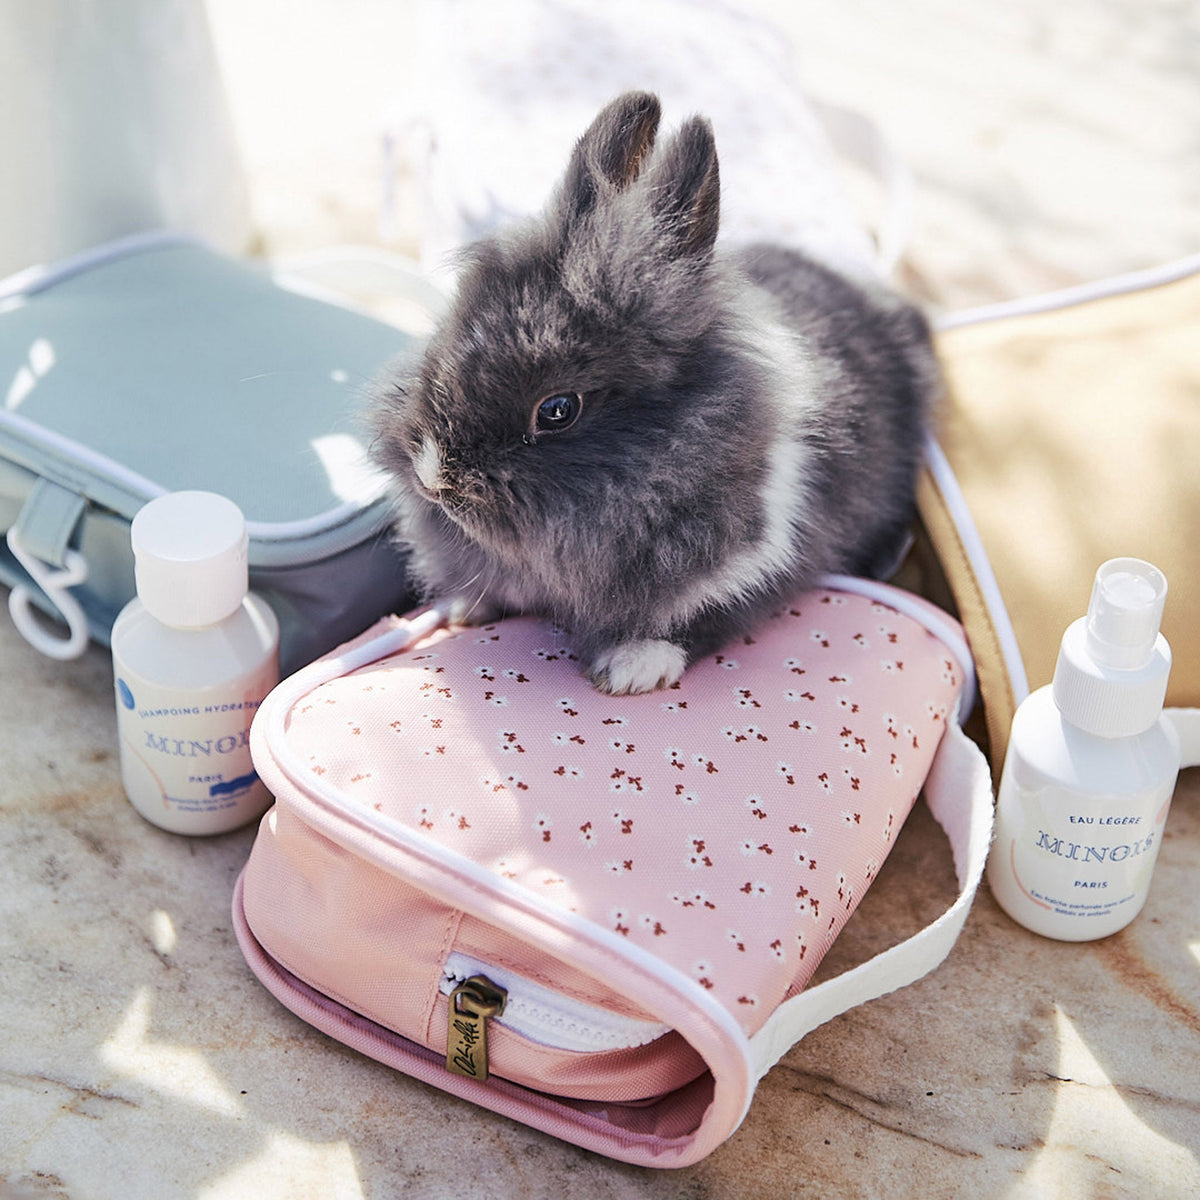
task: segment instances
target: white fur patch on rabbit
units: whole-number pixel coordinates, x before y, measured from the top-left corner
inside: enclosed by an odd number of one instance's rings
[[[440,485],[441,459],[436,443],[431,438],[425,438],[422,442],[419,452],[413,457],[413,466],[415,474],[427,491],[436,492]]]
[[[650,639],[618,645],[602,652],[593,663],[592,678],[598,689],[614,695],[640,694],[668,687],[681,677],[686,665],[686,657],[682,648],[668,641],[657,639]]]
[[[768,465],[760,491],[764,525],[760,538],[733,552],[708,575],[700,577],[684,591],[675,614],[677,620],[686,621],[708,606],[727,603],[762,590],[771,577],[786,573],[791,566],[796,538],[795,527],[803,497],[804,471],[803,451],[791,440],[774,445],[768,453]]]

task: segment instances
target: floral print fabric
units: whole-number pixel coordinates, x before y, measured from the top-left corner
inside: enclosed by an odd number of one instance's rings
[[[948,650],[917,621],[867,597],[826,589],[806,593],[743,641],[692,665],[677,686],[645,696],[613,697],[597,693],[580,674],[565,631],[527,617],[480,627],[442,630],[414,647],[316,688],[290,714],[287,737],[311,770],[352,804],[367,805],[535,892],[545,904],[560,906],[644,947],[709,989],[751,1035],[788,993],[804,985],[874,879],[919,792],[962,685],[961,670]]]

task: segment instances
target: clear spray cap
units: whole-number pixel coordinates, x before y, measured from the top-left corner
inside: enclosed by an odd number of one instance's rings
[[[1162,618],[1167,591],[1167,581],[1162,572],[1147,562],[1133,558],[1117,558],[1104,563],[1099,569],[1095,578],[1087,615],[1087,641],[1092,657],[1101,665],[1119,669],[1135,669],[1145,665],[1152,658]]]
[[[1086,731],[1109,737],[1134,735],[1156,723],[1164,701],[1171,661],[1170,650],[1160,630],[1168,587],[1164,574],[1150,563],[1134,558],[1116,558],[1103,563],[1096,574],[1086,617],[1072,624],[1064,634],[1054,677],[1054,697],[1065,719]]]

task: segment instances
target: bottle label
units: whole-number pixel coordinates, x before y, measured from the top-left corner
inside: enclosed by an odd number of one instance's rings
[[[1058,787],[1045,787],[1018,807],[1007,795],[998,815],[998,840],[995,849],[1008,858],[1012,881],[1025,904],[1043,912],[1047,918],[1096,923],[1099,937],[1103,927],[1119,928],[1141,908],[1150,881],[1173,789],[1169,784],[1158,792],[1137,796],[1133,802],[1116,799],[1093,805],[1082,804],[1077,796]]]
[[[131,801],[150,820],[179,829],[185,821],[223,824],[241,808],[250,820],[254,806],[264,806],[269,797],[257,775],[249,751],[250,724],[264,698],[278,680],[274,659],[268,659],[258,670],[219,688],[186,691],[154,684],[121,666],[115,680],[122,773]]]

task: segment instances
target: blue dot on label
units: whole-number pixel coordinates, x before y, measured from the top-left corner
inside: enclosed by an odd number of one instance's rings
[[[130,689],[123,679],[117,679],[117,687],[119,696],[122,703],[127,709],[132,710],[135,705],[134,697]]]

